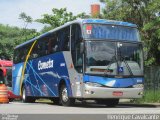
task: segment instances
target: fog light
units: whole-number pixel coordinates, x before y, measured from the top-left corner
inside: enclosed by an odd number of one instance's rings
[[[85,90],[85,93],[88,94],[94,94],[94,91]]]
[[[91,91],[91,94],[94,94],[94,91]]]
[[[90,82],[86,82],[85,85],[93,87],[102,87],[102,85],[98,83]]]
[[[138,95],[143,95],[143,92],[139,92]]]

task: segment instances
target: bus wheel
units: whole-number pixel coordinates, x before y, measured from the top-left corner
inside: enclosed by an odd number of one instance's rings
[[[98,102],[96,103],[100,104],[104,104],[108,106],[109,107],[114,107],[118,105],[119,101],[119,99],[104,99],[106,100],[101,99],[96,101]]]
[[[9,98],[9,102],[13,102],[14,100],[14,98]]]
[[[35,101],[35,99],[31,97],[26,96],[26,90],[24,86],[22,89],[22,102],[25,103],[34,103]]]
[[[74,104],[75,103],[75,99],[71,98],[69,98],[68,93],[67,87],[64,85],[62,85],[60,89],[60,103],[64,106],[70,106]]]

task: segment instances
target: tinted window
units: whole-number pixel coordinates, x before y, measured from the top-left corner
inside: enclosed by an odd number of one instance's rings
[[[53,33],[49,35],[38,40],[36,44],[34,46],[32,52],[30,56],[30,59],[34,59],[35,58],[40,57],[54,53],[58,51],[59,51],[59,46],[58,48],[59,44],[59,40],[57,34],[55,33],[57,32]]]
[[[24,62],[28,53],[29,49],[30,49],[30,45],[29,45],[22,47],[15,50],[14,53],[14,63]]]
[[[82,42],[81,31],[80,26],[78,24],[74,24],[73,26],[72,24],[71,35],[72,35],[71,38],[71,43],[72,57],[75,68],[78,72],[82,72],[82,53],[80,53],[80,43]]]
[[[48,40],[50,39],[46,38],[43,38],[39,40],[37,44],[37,47],[38,57],[44,56],[48,54]]]
[[[50,38],[49,36],[48,47],[48,51],[50,54],[55,52],[59,51],[59,46],[58,48],[59,44],[59,40],[56,32],[54,34],[53,32]]]
[[[19,54],[17,50],[17,48],[14,52],[13,62],[16,63],[18,63],[18,58]]]
[[[39,52],[38,47],[37,41],[33,48],[31,54],[30,52],[30,56],[29,59],[33,59],[39,57],[38,50]],[[31,45],[32,47],[33,42]]]
[[[29,60],[30,59],[34,59],[40,57],[57,52],[58,51],[68,51],[70,47],[70,26],[67,27],[62,29],[58,31],[51,33],[48,35],[44,37],[39,38],[33,48],[31,53],[30,54]],[[20,48],[16,49],[14,52],[14,63],[24,62],[28,53],[28,52],[30,49],[33,43],[33,42],[29,44]]]
[[[62,51],[68,51],[70,47],[69,38],[70,40],[70,26],[67,27],[62,29],[63,30],[58,31],[58,38],[60,42],[60,47]]]
[[[128,27],[122,26],[111,25],[101,24],[84,24],[83,29],[85,38],[94,39],[104,39],[117,40],[121,40],[136,41],[140,41],[139,36],[138,30],[135,28]]]

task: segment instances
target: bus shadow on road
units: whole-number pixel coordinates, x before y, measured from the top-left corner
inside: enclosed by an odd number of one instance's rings
[[[140,104],[126,103],[119,103],[117,106],[113,107],[109,107],[105,105],[101,104],[92,103],[82,102],[76,102],[73,106],[69,106],[71,107],[86,108],[156,108],[160,107],[160,105],[146,104]],[[58,106],[60,105],[56,105],[52,103],[48,103],[46,104]]]
[[[87,108],[132,108],[136,107],[139,108],[156,108],[160,107],[160,104],[143,104],[129,103],[130,102],[124,103],[119,103],[117,106],[113,107],[109,107],[105,105],[101,104],[97,104],[97,103],[92,101],[92,102],[81,101],[78,101],[72,106],[71,107]],[[45,104],[57,106],[61,106],[53,103],[54,102],[48,101],[50,102],[44,101],[46,102],[41,101],[37,101],[36,103]]]
[[[133,107],[142,108],[155,108],[160,107],[160,105],[146,104],[140,104],[126,103],[119,103],[117,106],[113,107],[109,107],[105,105],[101,104],[91,103],[77,103],[73,106],[72,107],[90,108],[135,108]]]
[[[158,105],[154,104],[142,104],[128,103],[121,103],[117,106],[125,106],[132,107],[136,107],[149,108],[155,108],[160,107],[159,103]]]

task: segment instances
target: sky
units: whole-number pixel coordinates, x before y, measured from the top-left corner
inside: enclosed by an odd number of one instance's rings
[[[0,24],[5,24],[11,26],[17,26],[22,28],[24,27],[24,23],[22,20],[18,19],[20,13],[24,12],[28,15],[32,17],[34,20],[42,17],[43,14],[51,14],[52,12],[52,8],[58,8],[58,9],[66,7],[68,12],[72,12],[75,15],[79,13],[86,12],[84,13],[90,14],[90,5],[96,3],[103,5],[98,1],[100,0],[0,0]],[[28,25],[28,29],[29,28],[37,29],[39,32],[43,27],[44,25],[39,23],[35,23],[35,22],[33,23]]]

